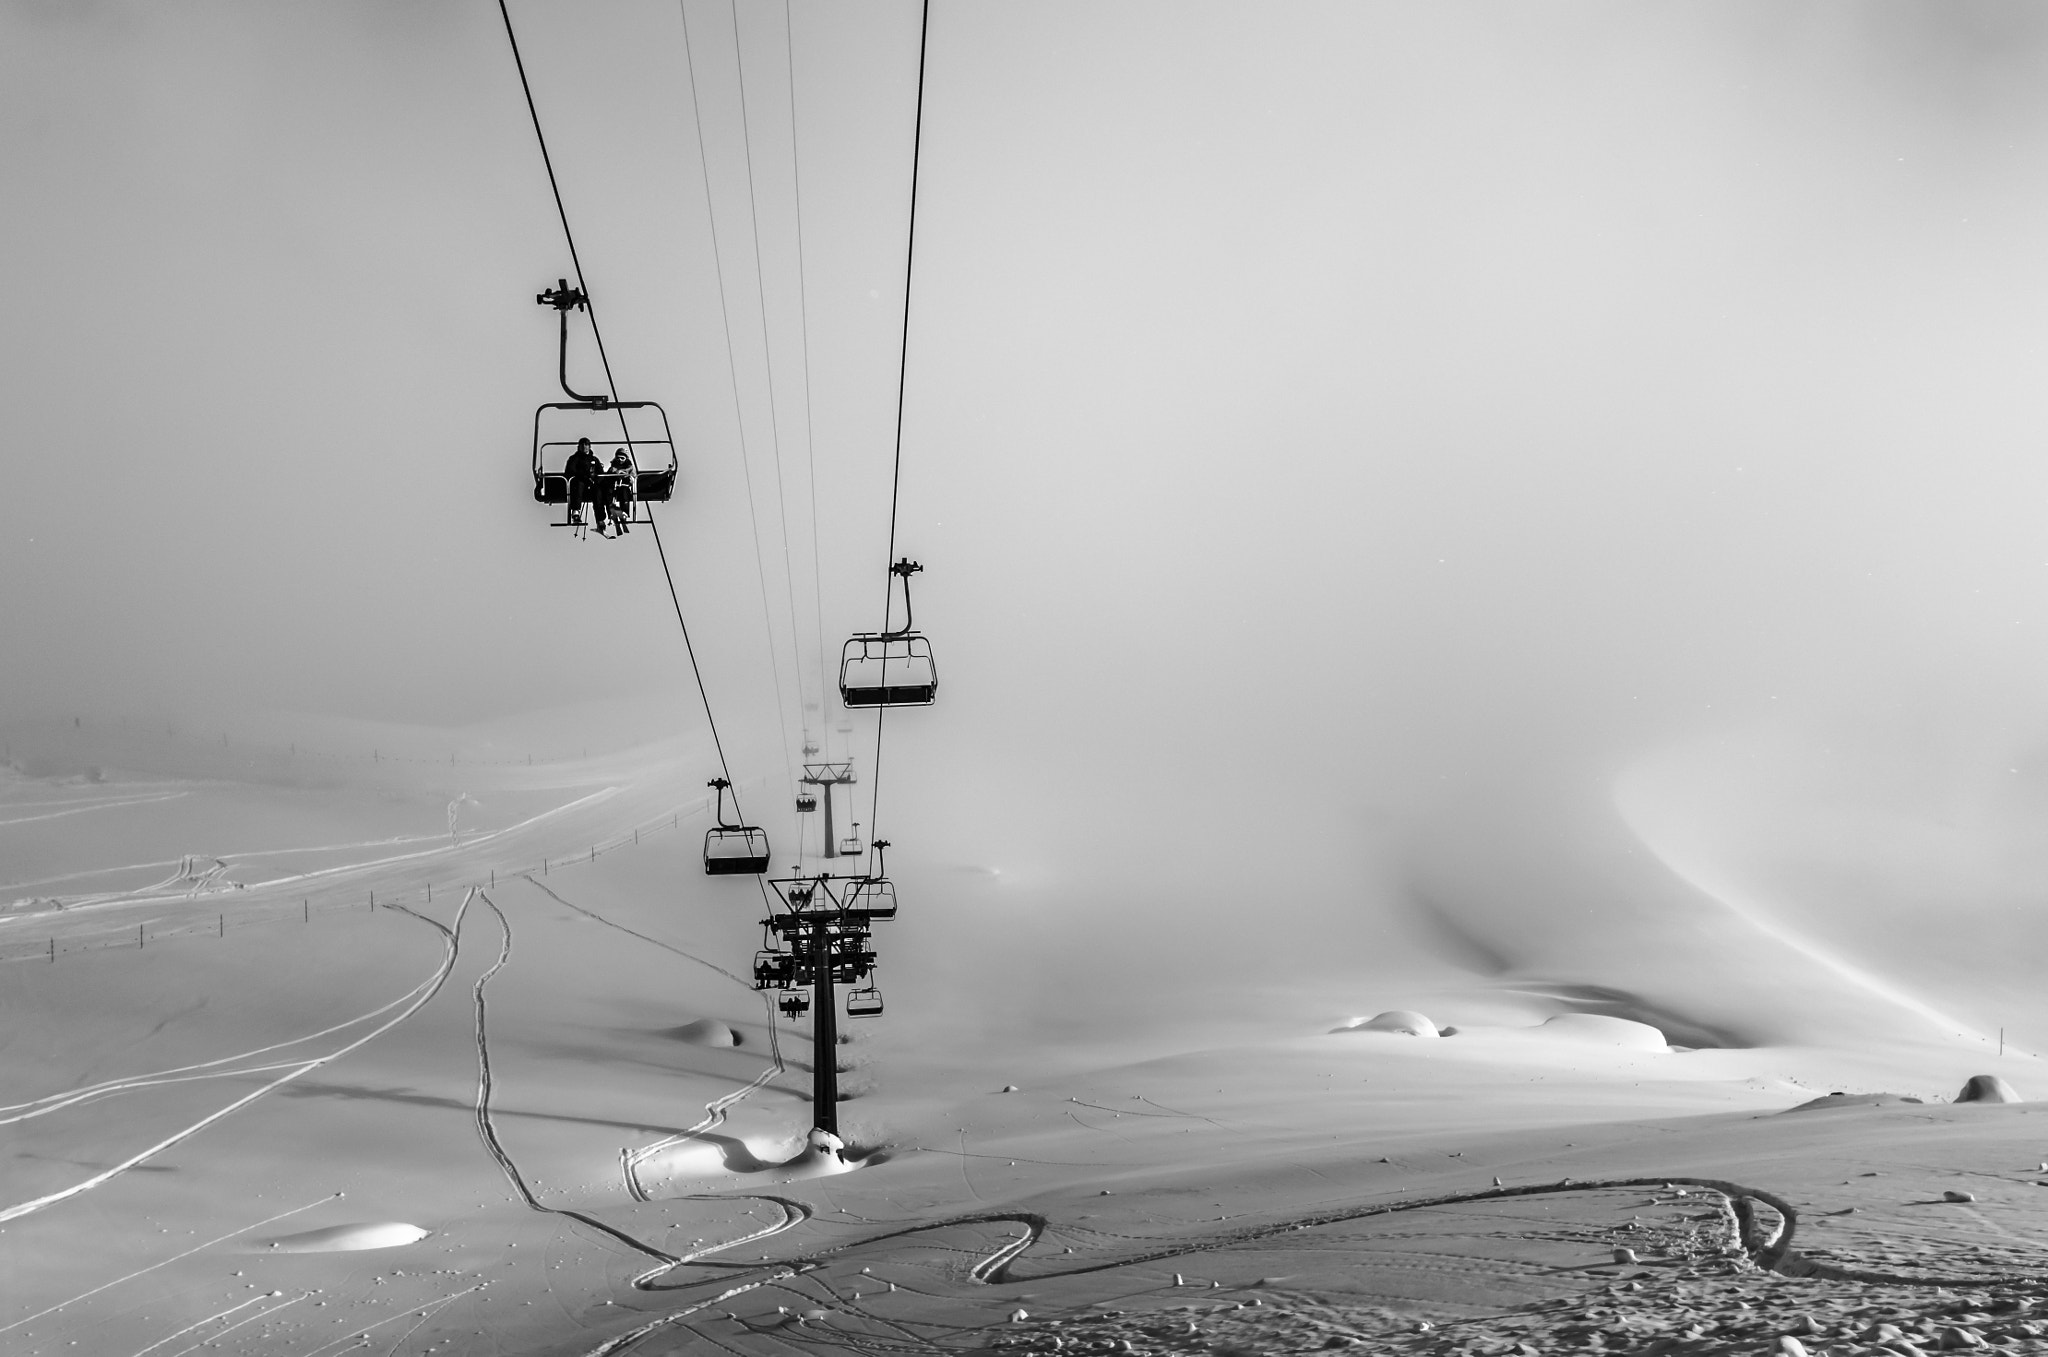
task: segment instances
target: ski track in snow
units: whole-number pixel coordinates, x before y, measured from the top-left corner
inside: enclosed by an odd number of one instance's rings
[[[410,1017],[436,995],[457,962],[456,931],[444,929],[444,957],[433,975],[410,993],[415,997],[400,1012],[369,1032],[327,1054],[292,1065],[279,1077],[109,1168],[67,1188],[0,1209],[0,1223],[25,1216],[98,1187],[141,1164],[297,1078],[353,1052]],[[458,926],[475,890],[470,890],[455,915]],[[393,1005],[387,1004],[375,1012],[388,1012]]]
[[[264,1304],[282,1293],[278,1292],[267,1292],[195,1322],[136,1352],[132,1357],[143,1357],[172,1342],[210,1324],[215,1323],[252,1306]],[[245,1323],[259,1319],[306,1298],[310,1293],[305,1293],[293,1300],[271,1308],[212,1334],[180,1351],[186,1353],[215,1340]]]
[[[108,1282],[0,1327],[1,1334],[67,1308],[102,1292],[205,1250],[217,1244],[340,1198],[343,1194],[338,1192],[302,1206],[285,1211],[227,1233]]]
[[[658,1330],[676,1324],[709,1307],[734,1297],[795,1275],[787,1271],[779,1271],[769,1277],[734,1287],[687,1308],[642,1325],[588,1350],[580,1357],[611,1357]]]
[[[393,846],[403,844],[441,841],[448,836],[439,833],[424,835],[400,835],[368,840],[300,847],[253,850],[220,854],[218,860],[229,861]],[[177,866],[192,854],[176,859],[166,859],[109,867],[99,867],[11,883],[0,883],[0,891],[16,890],[113,873]],[[173,877],[157,884],[161,886],[177,879]]]
[[[469,851],[530,828],[555,817],[617,795],[623,789],[613,785],[549,809],[517,823],[459,843],[439,843],[444,836],[431,836],[438,845],[432,848],[313,870],[260,882],[252,890],[259,892],[304,889],[308,883]],[[128,892],[93,894],[62,903],[61,910],[67,914],[139,904],[170,903],[189,898],[185,892],[155,895],[184,878],[175,876],[155,885]],[[51,910],[0,916],[0,926],[45,917]]]
[[[116,799],[111,798],[73,806],[69,808],[38,815],[0,820],[0,828],[23,824],[35,823],[100,810],[147,804],[180,798],[189,794],[185,791],[172,792]]]
[[[500,1139],[490,1113],[490,1099],[494,1085],[489,1052],[486,986],[511,958],[512,930],[509,920],[485,891],[474,892],[500,921],[504,938],[498,958],[479,978],[473,988],[475,1035],[480,1070],[475,1115],[479,1137],[511,1186],[530,1209],[574,1220],[656,1261],[656,1266],[634,1277],[631,1284],[637,1290],[662,1290],[657,1281],[677,1267],[784,1232],[811,1218],[809,1205],[789,1198],[763,1194],[726,1194],[686,1198],[682,1200],[760,1200],[777,1206],[781,1219],[740,1237],[705,1246],[683,1254],[673,1254],[580,1211],[546,1204],[535,1194]],[[765,1081],[760,1079],[717,1101],[726,1106]],[[724,1115],[722,1105],[715,1115]]]
[[[460,1297],[481,1290],[490,1283],[482,1282],[416,1306],[409,1306],[402,1312],[372,1324],[362,1329],[331,1341],[307,1353],[303,1357],[316,1357],[347,1344],[358,1346],[366,1345],[367,1335],[377,1329],[425,1311],[436,1313]],[[422,1322],[431,1315],[421,1315]],[[394,1344],[393,1353],[398,1345]]]
[[[244,1061],[329,1036],[370,1021],[410,1001],[438,981],[432,976],[408,993],[379,1008],[308,1035],[208,1061],[103,1082],[83,1089],[71,1090],[19,1104],[0,1106],[0,1116],[0,1126],[24,1121],[93,1100],[160,1085],[270,1072],[304,1063],[292,1060],[249,1066]]]
[[[771,1065],[749,1083],[706,1104],[706,1116],[691,1127],[641,1147],[621,1151],[621,1170],[627,1192],[638,1202],[652,1201],[638,1174],[639,1167],[660,1152],[725,1123],[727,1110],[785,1071],[785,1064],[780,1054],[773,1004],[764,993],[771,1044]],[[752,984],[735,973],[673,945],[617,923],[589,909],[570,902],[526,872],[522,878],[560,904],[592,920],[705,967],[752,992]]]

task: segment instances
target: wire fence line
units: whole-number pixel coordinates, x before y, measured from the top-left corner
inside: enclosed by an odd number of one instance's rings
[[[265,758],[281,764],[296,760],[356,764],[399,764],[470,767],[535,767],[587,761],[592,750],[586,745],[573,752],[531,753],[501,757],[451,750],[445,756],[397,753],[368,742],[352,751],[320,748],[314,745],[245,736],[230,739],[228,732],[219,732],[218,739],[174,729],[156,737],[122,724],[95,721],[72,728],[76,735],[61,730],[54,736],[14,733],[0,741],[0,763],[13,764],[17,739],[22,743],[24,765],[48,760],[48,755],[39,753],[68,739],[79,740],[110,732],[131,740],[153,740],[209,750],[223,749],[243,759]],[[599,748],[600,757],[611,751]]]
[[[310,924],[314,918],[431,905],[438,891],[445,898],[458,901],[465,887],[494,887],[499,871],[510,878],[529,873],[546,874],[593,863],[600,857],[659,834],[681,832],[683,820],[710,815],[710,797],[700,798],[586,846],[582,851],[452,875],[438,882],[430,879],[396,889],[331,885],[296,894],[260,883],[249,887],[229,887],[187,897],[141,895],[133,903],[139,907],[157,906],[176,913],[178,917],[130,922],[81,923],[76,929],[30,937],[0,937],[0,962],[54,962],[59,956],[98,951],[144,949],[174,939],[200,937],[225,938],[230,931],[292,923]],[[233,907],[224,907],[223,896],[244,896]],[[249,900],[243,892],[264,894],[265,899]],[[12,932],[0,915],[0,931]],[[120,905],[118,898],[102,903]]]

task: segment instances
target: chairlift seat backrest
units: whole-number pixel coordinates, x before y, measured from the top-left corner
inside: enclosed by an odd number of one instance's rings
[[[928,639],[918,632],[860,633],[849,639],[843,647],[840,686],[843,704],[850,708],[928,705],[936,700],[936,671]]]
[[[765,830],[750,826],[707,829],[704,844],[705,873],[714,875],[735,874],[761,874],[768,869],[770,854],[769,842]]]
[[[848,914],[857,914],[869,919],[888,920],[896,917],[898,902],[894,884],[886,878],[865,878],[854,881],[846,894],[845,907]]]

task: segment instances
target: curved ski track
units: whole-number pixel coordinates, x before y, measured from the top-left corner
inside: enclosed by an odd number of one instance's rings
[[[480,1067],[475,1117],[480,1138],[510,1184],[531,1210],[574,1220],[655,1261],[657,1265],[631,1279],[634,1289],[650,1291],[680,1289],[656,1285],[659,1278],[687,1263],[786,1231],[810,1218],[812,1209],[798,1200],[766,1194],[725,1194],[688,1198],[720,1201],[757,1200],[772,1203],[781,1210],[783,1218],[763,1229],[683,1254],[672,1254],[579,1210],[548,1205],[537,1197],[502,1144],[489,1111],[493,1084],[487,1030],[486,986],[511,958],[512,929],[504,914],[484,890],[472,888],[475,895],[499,918],[503,939],[499,955],[473,986],[475,1037]],[[757,1080],[736,1094],[718,1101],[721,1108],[758,1086],[764,1080]]]
[[[351,1053],[407,1019],[436,995],[457,962],[456,930],[434,923],[444,933],[444,955],[434,974],[407,995],[341,1027],[352,1026],[403,1004],[401,1011],[367,1033],[326,1054],[301,1061],[267,1065],[251,1073],[284,1068],[286,1072],[253,1091],[124,1160],[72,1186],[0,1209],[0,1222],[19,1218],[96,1188],[174,1146],[295,1079]],[[466,896],[456,915],[457,929],[475,890]],[[293,1044],[297,1041],[260,1049],[255,1054]],[[86,1096],[100,1096],[88,1090]],[[154,1077],[143,1076],[145,1083]]]
[[[763,993],[771,1045],[771,1064],[751,1082],[705,1105],[706,1117],[690,1127],[645,1146],[621,1151],[621,1171],[627,1193],[637,1201],[646,1202],[653,1200],[639,1177],[638,1168],[659,1152],[725,1123],[727,1110],[785,1071],[786,1065],[780,1053],[773,1002]],[[520,876],[559,904],[598,923],[701,965],[752,992],[751,982],[717,964],[621,924],[591,910],[570,902],[527,872]]]

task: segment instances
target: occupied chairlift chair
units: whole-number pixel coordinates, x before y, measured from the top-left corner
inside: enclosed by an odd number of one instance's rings
[[[809,790],[799,790],[796,796],[796,811],[800,813],[812,813],[816,811],[818,804],[816,794]]]
[[[936,698],[936,671],[928,640],[914,630],[910,596],[910,577],[923,568],[906,557],[889,566],[891,577],[901,579],[905,600],[905,623],[901,629],[855,634],[843,646],[839,686],[843,704],[849,708],[930,705]]]
[[[588,310],[588,296],[563,280],[554,288],[536,295],[537,303],[557,308],[560,318],[559,382],[569,401],[543,404],[535,412],[532,464],[536,502],[567,506],[570,491],[565,466],[581,438],[588,438],[601,463],[609,467],[616,452],[624,450],[635,468],[635,515],[629,523],[651,523],[644,504],[671,500],[679,466],[665,413],[655,401],[613,401],[608,395],[584,396],[569,386],[566,374],[567,318],[571,310]],[[607,499],[620,476],[607,472],[599,476],[596,494]],[[552,526],[571,526],[565,507],[563,518]]]
[[[704,843],[704,872],[712,875],[765,873],[769,866],[770,848],[765,830],[755,826],[727,823],[723,807],[730,781],[720,777],[706,784],[717,789],[717,827],[706,831]]]
[[[779,996],[777,1006],[784,1015],[792,1020],[802,1016],[809,1012],[811,1000],[808,992],[801,990],[784,990]]]

